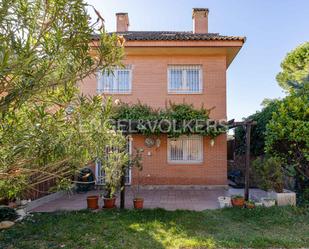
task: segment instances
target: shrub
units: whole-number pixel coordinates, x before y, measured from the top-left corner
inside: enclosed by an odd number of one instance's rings
[[[283,100],[277,112],[273,114],[272,120],[267,125],[265,143],[265,148],[267,153],[278,158],[282,161],[282,167],[291,175],[295,176],[296,182],[296,189],[301,191],[308,186],[309,182],[309,106],[309,83],[297,91],[298,92],[293,91]]]
[[[253,162],[253,166],[257,177],[258,186],[262,189],[266,191],[269,190],[274,190],[279,193],[283,192],[283,178],[282,165],[281,161],[277,158],[273,157],[259,157]]]
[[[264,107],[261,111],[257,111],[256,113],[251,115],[243,120],[252,120],[257,122],[257,125],[252,126],[251,131],[251,147],[250,145],[251,154],[255,156],[260,156],[265,154],[265,137],[266,127],[272,118],[273,113],[278,110],[280,104],[280,100],[274,99],[276,100],[264,100],[263,103]],[[245,147],[246,145],[245,140],[246,132],[244,126],[240,126],[235,129],[236,148],[236,153],[239,155],[243,155],[245,152]]]
[[[16,212],[13,208],[5,207],[0,207],[0,222],[3,221],[13,221],[17,219],[18,217],[17,213]]]

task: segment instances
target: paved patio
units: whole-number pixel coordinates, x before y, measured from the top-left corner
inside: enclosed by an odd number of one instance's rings
[[[172,189],[141,189],[138,196],[145,198],[144,199],[144,208],[148,209],[161,208],[168,210],[175,210],[179,209],[199,211],[207,209],[215,209],[219,208],[218,197],[221,196],[230,196],[236,194],[243,194],[243,189],[226,189],[222,188],[218,189]],[[101,190],[95,190],[84,193],[80,193],[68,194],[37,207],[31,210],[31,212],[52,212],[62,210],[81,210],[87,208],[86,197],[92,195],[101,195],[103,191]],[[136,191],[131,188],[126,188],[126,195],[125,208],[133,208],[133,201],[132,201]],[[258,198],[261,196],[265,196],[265,192],[258,189],[253,189],[251,192],[251,197]],[[99,203],[100,209],[103,205],[103,201],[100,197]],[[119,207],[119,203],[120,199],[118,194],[116,206]]]

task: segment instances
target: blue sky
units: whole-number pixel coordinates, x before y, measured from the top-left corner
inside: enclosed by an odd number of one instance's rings
[[[88,0],[87,2],[95,6],[105,18],[107,31],[115,31],[115,12],[129,12],[130,30],[147,30],[192,31],[192,7],[206,7],[210,9],[209,18],[209,32],[219,33],[223,35],[233,35],[246,36],[247,40],[244,46],[229,68],[227,74],[227,83],[228,119],[234,118],[239,120],[261,108],[260,103],[266,98],[274,98],[283,97],[284,93],[278,85],[275,79],[276,74],[280,71],[280,64],[286,53],[302,43],[309,41],[309,0],[303,0],[188,0],[155,0],[151,1],[143,0]]]

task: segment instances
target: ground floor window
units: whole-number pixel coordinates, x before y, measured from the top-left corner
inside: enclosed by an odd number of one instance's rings
[[[102,163],[105,163],[98,160],[96,162],[96,171],[95,169],[96,175],[96,184],[99,185],[105,185],[105,173],[103,169],[102,168]],[[125,183],[126,185],[130,185],[131,183],[131,168],[127,168],[125,174]],[[128,139],[126,149],[129,155],[133,154],[132,153],[132,141]],[[118,149],[116,148],[107,148],[106,151],[106,155],[110,154],[107,152],[110,150]]]
[[[171,163],[201,163],[203,160],[203,140],[202,136],[199,136],[196,135],[192,136],[182,136],[176,139],[172,138],[168,139],[168,162]]]
[[[99,161],[97,161],[96,164],[96,184],[99,185],[105,185],[105,173],[103,169],[102,171],[102,163]],[[130,185],[131,183],[131,168],[127,168],[125,174],[125,183],[126,185]]]

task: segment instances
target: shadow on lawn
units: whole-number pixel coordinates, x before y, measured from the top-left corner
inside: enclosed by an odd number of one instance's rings
[[[11,229],[6,231],[0,232],[0,248],[7,248],[12,249],[21,248],[25,249],[46,248],[98,249],[105,248],[149,248],[153,249],[174,248],[210,248],[215,246],[213,239],[200,237],[193,233],[189,233],[179,222],[181,218],[177,212],[168,212],[164,210],[156,209],[158,210],[145,210],[141,211],[129,210],[116,210],[108,211],[106,210],[94,213],[89,211],[71,212],[39,213],[28,219],[24,222],[16,225]]]
[[[258,248],[277,247],[301,247],[309,241],[305,236],[309,230],[309,222],[303,222],[309,219],[308,213],[298,214],[299,208],[272,208],[270,209],[258,209],[254,210],[236,209],[217,210],[201,212],[185,211],[166,211],[161,209],[147,210],[105,210],[97,212],[84,211],[74,212],[58,212],[46,214],[36,214],[31,218],[9,230],[0,232],[0,248],[8,248],[12,249],[21,248],[25,249],[46,248],[96,249],[109,248],[127,248],[131,249],[146,248],[154,249],[173,248],[191,248],[246,247]],[[293,227],[302,225],[302,229],[290,229]]]

